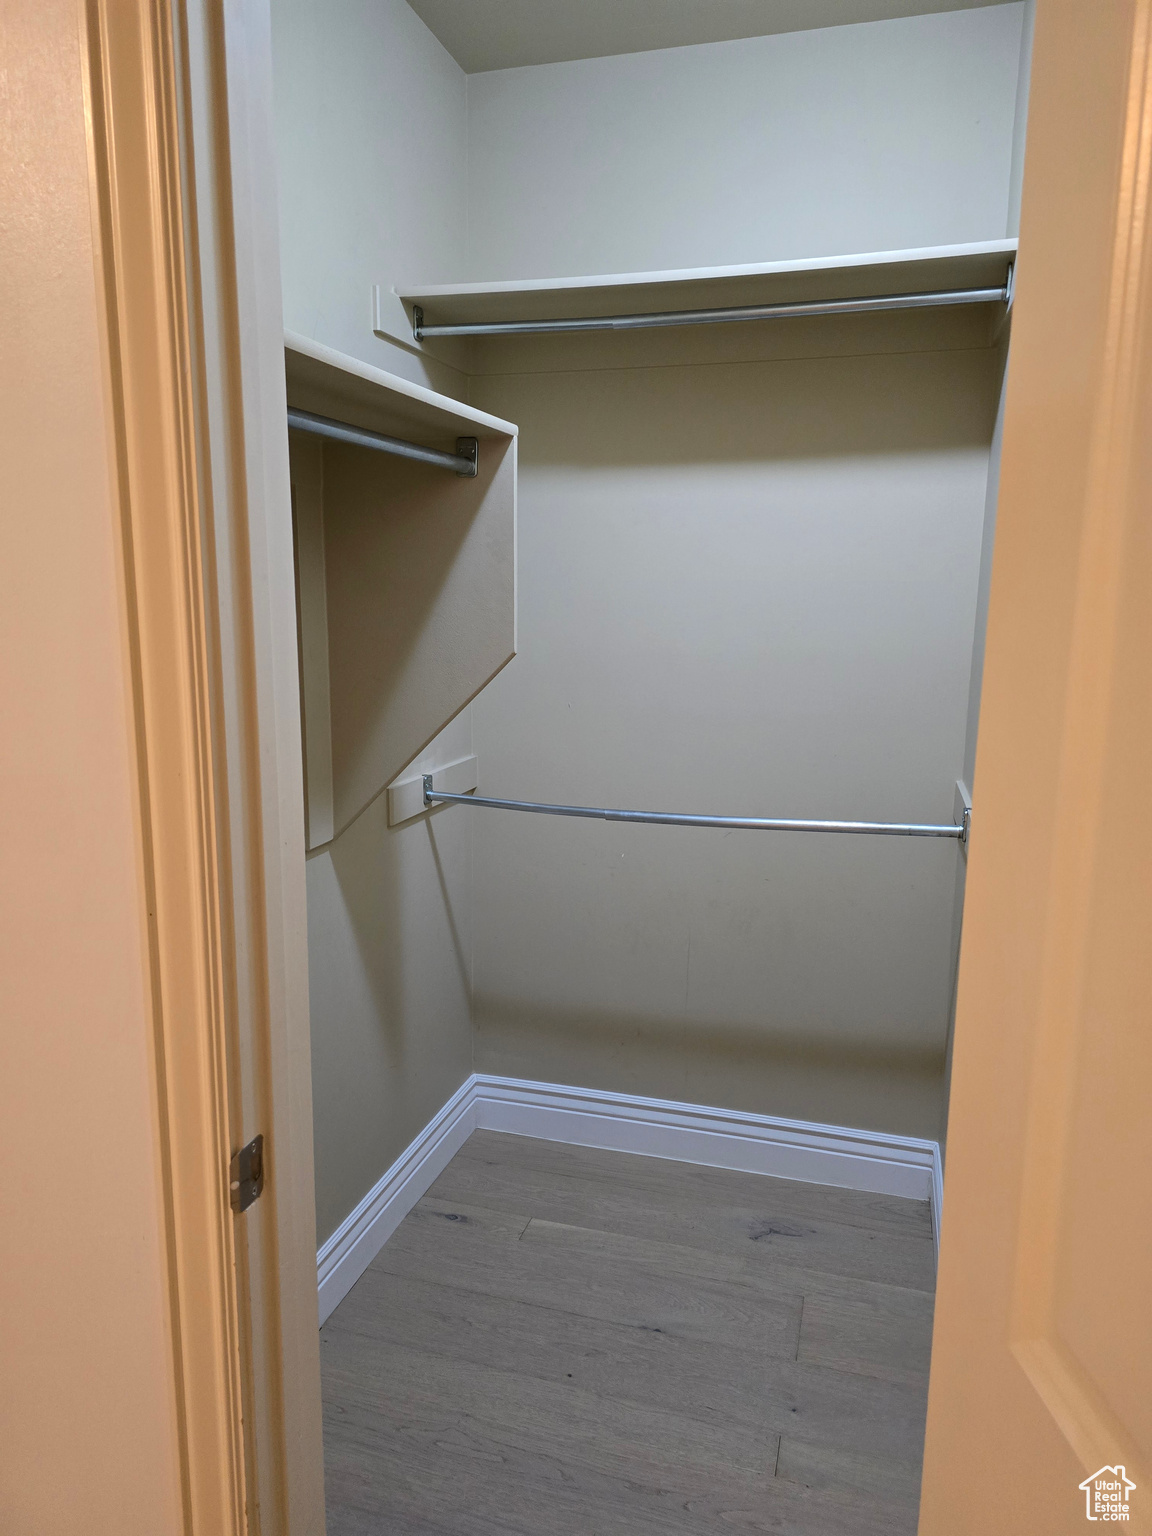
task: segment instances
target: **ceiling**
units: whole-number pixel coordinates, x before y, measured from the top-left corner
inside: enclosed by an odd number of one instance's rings
[[[658,49],[1005,3],[1001,0],[408,0],[409,4],[467,73]]]

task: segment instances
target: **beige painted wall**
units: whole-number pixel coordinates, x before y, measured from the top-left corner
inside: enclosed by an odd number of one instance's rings
[[[469,1075],[473,1056],[470,989],[472,955],[471,828],[442,812],[390,829],[387,824],[387,795],[381,795],[337,840],[307,858],[318,1240],[323,1242]],[[442,762],[471,752],[471,724],[467,711],[437,739]]]
[[[538,277],[763,261],[1003,238],[1007,217],[1023,6],[1011,4],[682,48],[498,71],[468,77],[469,184],[468,280]]]
[[[472,706],[481,793],[581,803],[739,814],[951,821],[954,780],[961,774],[986,483],[998,381],[995,353],[988,348],[475,379],[474,401],[521,424],[520,654]],[[577,822],[475,811],[476,1069],[933,1137],[940,1134],[956,850],[951,842],[775,836]]]
[[[730,812],[951,820],[955,780],[963,770],[980,552],[998,379],[988,328],[957,315],[892,323],[738,328],[481,345],[471,398],[521,425],[521,654],[473,707],[482,792],[566,801]],[[944,1131],[943,1071],[952,988],[958,853],[948,844],[780,839],[476,815],[476,1068],[936,1137]],[[1015,5],[469,77],[469,275],[477,278],[654,268],[1001,238],[1009,220],[1024,7]]]
[[[467,76],[404,0],[271,0],[284,316],[286,328],[435,389],[463,398],[467,383],[458,370],[372,334],[371,288],[382,285],[386,324],[402,342],[411,341],[410,325],[390,286],[416,273],[428,281],[457,281],[464,266],[467,216]]]
[[[939,316],[883,334],[867,324],[750,333],[726,326],[684,347],[676,333],[479,349],[478,371],[534,375],[473,379],[469,399],[522,424],[522,657],[472,706],[484,789],[573,799],[948,818],[961,762],[993,390],[986,331]],[[327,1236],[468,1072],[469,955],[474,933],[477,1066],[933,1135],[940,1129],[955,857],[949,846],[717,840],[441,811],[426,825],[388,833],[379,805],[308,862],[319,1238]],[[740,259],[1003,235],[1007,214],[1021,6],[468,78],[401,1],[273,6],[286,318],[295,330],[453,394],[470,389],[464,375],[398,342],[371,336],[368,285]],[[736,359],[919,348],[921,360],[737,366]],[[859,151],[848,199],[836,192],[846,123]],[[793,79],[799,58],[811,90],[733,92],[733,84]],[[701,135],[695,156],[668,149],[694,123]],[[749,111],[711,112],[717,99],[751,103]],[[688,356],[730,366],[681,368]],[[721,750],[738,778],[725,788]]]
[[[311,825],[326,827],[308,855],[309,983],[318,1243],[325,1241],[472,1071],[471,968],[471,824],[438,813],[390,828],[384,783],[433,727],[510,654],[514,631],[511,480],[516,448],[486,438],[480,450],[484,473],[473,481],[297,436],[292,450],[298,590],[314,596],[300,608],[301,652],[331,675],[332,699],[343,704],[343,737],[333,729],[325,695],[322,720],[308,706]],[[350,796],[317,794],[318,737],[340,744],[350,730],[376,720],[377,730]],[[471,715],[467,707],[423,749],[416,762],[433,769],[471,754]],[[420,685],[419,663],[431,651],[435,672],[427,688]],[[389,597],[389,581],[403,572],[404,602]],[[388,725],[381,736],[378,721],[386,708]],[[313,600],[318,589],[326,590],[326,605]],[[488,513],[473,517],[478,499]]]
[[[160,1536],[183,1528],[165,1259],[131,687],[126,645],[121,536],[113,495],[93,245],[78,9],[70,0],[28,0],[3,7],[0,40],[7,78],[0,115],[0,198],[8,211],[0,264],[1,460],[5,480],[0,535],[0,776],[9,811],[0,894],[0,1164],[0,1220],[7,1244],[0,1286],[0,1528],[13,1536]]]
[[[468,380],[459,370],[373,335],[370,291],[417,269],[449,282],[463,269],[466,219],[466,76],[403,0],[339,0],[320,6],[301,0],[273,0],[272,14],[285,324],[289,328],[379,367],[463,399]],[[472,1070],[469,891],[472,827],[441,815],[390,831],[385,797],[380,797],[330,845],[313,851],[308,860],[309,951],[318,1244],[329,1236]],[[467,711],[430,750],[432,761],[449,761],[470,751],[470,717]],[[385,317],[403,339],[408,325],[397,301]]]
[[[312,850],[307,859],[308,933],[317,1240],[322,1245],[469,1074],[473,1055],[470,989],[472,827],[462,818],[428,817],[391,829],[387,821],[387,795],[380,794],[332,840]],[[471,753],[471,713],[467,708],[421,754],[429,766],[448,763]],[[321,544],[297,540],[297,580],[325,582]],[[316,443],[304,441],[293,456],[293,468],[324,461]],[[371,469],[385,495],[390,460],[372,458]],[[320,500],[328,488],[318,474]],[[294,491],[299,515],[302,486]]]

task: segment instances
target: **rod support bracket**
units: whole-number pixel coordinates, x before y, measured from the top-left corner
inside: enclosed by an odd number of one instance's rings
[[[418,342],[423,341],[424,312],[422,306],[414,305],[412,311],[412,323],[414,340]]]
[[[474,437],[461,437],[457,439],[456,448],[457,455],[470,461],[468,467],[458,469],[456,473],[460,476],[466,478],[475,478],[478,473],[478,439]]]
[[[429,773],[422,776],[423,788],[423,802],[426,807],[431,807],[435,803],[432,798],[433,784],[433,775]]]
[[[971,795],[966,783],[957,779],[955,786],[953,821],[959,829],[958,841],[961,851],[966,856],[969,842],[972,806]]]

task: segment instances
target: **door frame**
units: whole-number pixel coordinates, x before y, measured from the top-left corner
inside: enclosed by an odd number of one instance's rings
[[[186,1532],[320,1536],[324,1529],[315,1242],[301,744],[272,112],[268,0],[76,0],[85,57],[90,179],[117,499],[120,511],[146,884],[169,1297]],[[229,1206],[229,1157],[258,1132],[265,1136],[266,1184],[260,1200],[239,1216]]]
[[[1147,708],[1131,708],[1133,644],[1133,573],[1147,576],[1135,530],[1146,528],[1149,475],[1146,432],[1152,365],[1152,0],[1122,0],[1091,13],[1081,0],[1040,0],[1037,17],[1013,343],[1005,406],[1001,486],[975,779],[975,807],[960,969],[945,1192],[949,1214],[941,1243],[919,1529],[922,1536],[1085,1528],[1084,1475],[1103,1465],[1126,1467],[1142,1490],[1149,1470],[1138,1419],[1116,1383],[1147,1389],[1147,1342],[1123,1327],[1112,1306],[1122,1290],[1088,1289],[1088,1276],[1123,1276],[1134,1298],[1144,1278],[1125,1249],[1088,1243],[1114,1223],[1112,1198],[1132,1211],[1143,1161],[1135,1127],[1143,1124],[1118,1089],[1144,1080],[1136,1062],[1148,1035],[1135,1008],[1099,1004],[1099,931],[1122,936],[1108,964],[1114,980],[1142,987],[1138,946],[1124,923],[1146,918],[1147,883],[1115,880],[1111,794],[1126,794],[1115,720],[1146,728]],[[1152,1530],[1142,1491],[1127,1522],[1132,1530]],[[1139,849],[1144,828],[1128,811],[1120,837]],[[1119,1366],[1099,1346],[1105,1331],[1122,1340]],[[1106,1088],[1085,1069],[1093,1058],[1104,1062]],[[1073,1210],[1079,1215],[1079,1241],[1069,1238]]]

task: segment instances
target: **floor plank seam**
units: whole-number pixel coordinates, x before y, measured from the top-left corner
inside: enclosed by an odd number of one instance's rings
[[[895,1232],[887,1227],[879,1227],[867,1218],[837,1213],[836,1224],[876,1235],[898,1235],[910,1241],[932,1242],[930,1201],[914,1200],[904,1195],[892,1195],[891,1199],[910,1206],[924,1206],[922,1229],[918,1232]],[[595,1169],[584,1172],[570,1170],[561,1174],[548,1169],[552,1177],[584,1187],[592,1187],[606,1183],[623,1193],[641,1193],[645,1182],[624,1174],[607,1174]],[[455,1156],[474,1167],[496,1174],[516,1165],[482,1154],[468,1154],[466,1146]],[[743,1174],[736,1169],[736,1177],[755,1180],[759,1187],[798,1183],[772,1174]],[[640,1152],[613,1152],[613,1157],[634,1157],[647,1163],[668,1164],[667,1158],[648,1157]],[[708,1196],[702,1193],[685,1198],[696,1204],[708,1204]],[[728,1169],[706,1169],[717,1174],[727,1174]],[[672,1164],[696,1170],[697,1164]],[[814,1184],[813,1189],[827,1189],[823,1184]],[[841,1193],[857,1193],[855,1189]],[[500,1132],[486,1132],[494,1136]]]

